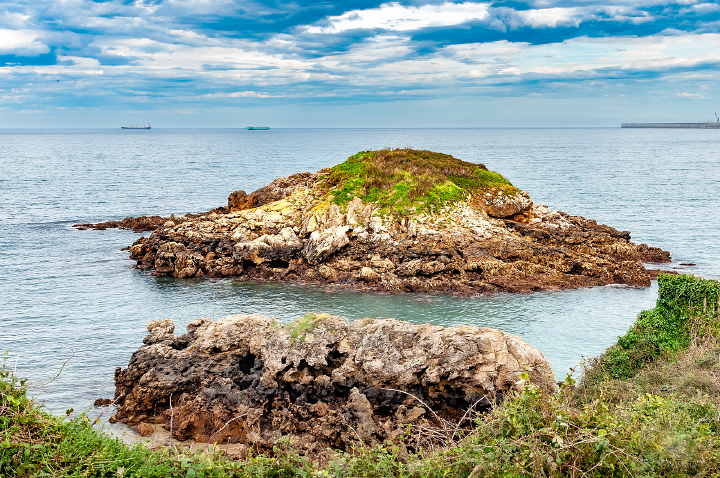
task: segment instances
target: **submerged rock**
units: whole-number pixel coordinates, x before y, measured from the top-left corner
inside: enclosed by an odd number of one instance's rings
[[[638,286],[648,286],[654,273],[643,266],[643,262],[668,262],[669,252],[630,241],[630,233],[532,203],[528,195],[482,165],[463,162],[452,157],[424,151],[400,150],[360,153],[341,165],[314,174],[303,173],[281,178],[249,195],[241,191],[231,194],[228,207],[203,215],[174,217],[157,228],[149,238],[141,238],[129,249],[139,268],[154,270],[154,274],[178,277],[221,277],[337,284],[344,287],[369,288],[384,291],[442,291],[455,293],[520,292],[584,287],[617,283]]]
[[[345,450],[360,442],[371,445],[403,436],[408,424],[430,427],[444,427],[442,420],[458,423],[467,409],[485,411],[511,390],[520,390],[525,386],[520,374],[527,372],[530,381],[550,393],[557,389],[550,366],[540,352],[517,337],[494,329],[463,326],[446,328],[428,325],[416,325],[391,319],[378,320],[364,319],[351,324],[342,316],[308,315],[286,327],[262,315],[237,315],[214,321],[199,318],[188,325],[185,335],[175,337],[172,320],[150,322],[144,346],[134,352],[127,369],[115,371],[115,399],[120,408],[110,421],[136,424],[157,416],[177,439],[250,444],[259,450],[268,450],[282,436],[288,436],[296,449],[308,454],[323,454],[327,448]]]

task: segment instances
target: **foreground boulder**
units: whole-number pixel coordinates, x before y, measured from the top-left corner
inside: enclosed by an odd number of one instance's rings
[[[505,393],[525,387],[521,375],[526,372],[530,381],[550,393],[557,389],[550,366],[541,353],[517,337],[494,329],[463,326],[447,328],[412,324],[391,319],[378,320],[364,319],[351,324],[343,317],[310,314],[286,326],[261,315],[241,315],[213,321],[199,318],[188,325],[186,335],[173,336],[174,326],[170,319],[150,322],[145,344],[133,354],[127,369],[115,373],[117,412],[110,420],[131,424],[159,418],[177,439],[245,444],[257,450],[269,450],[280,437],[288,437],[299,452],[316,455],[328,449],[348,449],[359,442],[370,445],[402,436],[410,424],[431,429],[461,422],[466,411],[483,411],[502,399]]]
[[[576,288],[616,283],[647,287],[656,272],[644,268],[644,262],[669,262],[670,254],[660,249],[632,243],[629,232],[619,231],[586,218],[556,212],[532,202],[529,195],[483,165],[465,162],[447,155],[427,151],[389,150],[359,153],[338,166],[312,174],[302,173],[279,179],[249,195],[241,190],[231,194],[227,206],[202,215],[189,215],[154,221],[159,225],[149,238],[141,238],[129,249],[139,268],[152,270],[155,275],[178,277],[237,277],[243,280],[277,280],[389,291],[439,291],[470,294],[500,291],[515,292]]]

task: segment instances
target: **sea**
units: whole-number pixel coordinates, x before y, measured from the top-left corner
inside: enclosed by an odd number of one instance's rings
[[[544,353],[560,381],[586,359],[598,355],[627,331],[640,311],[655,306],[657,283],[643,289],[612,285],[581,290],[458,297],[436,294],[385,294],[266,282],[241,282],[230,279],[187,279],[159,278],[135,269],[124,248],[132,244],[140,235],[126,230],[77,231],[72,224],[116,220],[129,216],[199,212],[226,204],[229,193],[240,189],[250,192],[281,176],[333,166],[359,151],[409,147],[447,153],[463,160],[487,165],[530,194],[534,202],[631,232],[632,240],[669,250],[674,261],[664,268],[711,278],[720,278],[720,130],[676,130],[626,129],[615,128],[515,129],[273,129],[253,132],[242,129],[62,130],[5,130],[0,133],[0,353],[5,353],[5,368],[30,381],[33,395],[52,413],[63,414],[69,409],[96,416],[103,411],[92,406],[96,398],[113,398],[115,367],[126,367],[131,355],[142,343],[149,320],[173,318],[178,334],[195,318],[260,313],[288,322],[309,312],[337,314],[351,319],[388,318],[447,326],[463,324],[496,328],[517,335]]]

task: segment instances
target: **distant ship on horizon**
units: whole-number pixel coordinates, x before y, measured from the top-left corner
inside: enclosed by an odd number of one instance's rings
[[[131,124],[123,126],[121,126],[121,129],[147,129],[147,130],[151,129],[151,125],[148,123],[146,124]]]
[[[251,123],[250,123],[246,125],[246,129],[249,130],[268,130],[270,129],[269,126],[255,126]]]

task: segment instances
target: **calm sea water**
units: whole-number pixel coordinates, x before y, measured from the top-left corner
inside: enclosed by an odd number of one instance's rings
[[[233,130],[69,130],[0,132],[0,349],[9,351],[8,366],[40,385],[57,374],[64,360],[74,354],[62,373],[41,397],[53,412],[89,409],[96,398],[112,397],[114,367],[125,367],[132,352],[140,346],[149,320],[172,317],[179,333],[192,318],[257,312],[288,321],[310,312],[326,312],[354,319],[392,317],[417,323],[486,325],[519,335],[546,355],[559,379],[584,356],[595,356],[626,331],[639,311],[654,306],[656,285],[641,290],[609,286],[576,291],[460,298],[431,295],[385,295],[268,283],[241,283],[230,280],[180,280],[157,278],[136,270],[122,249],[139,236],[129,231],[75,231],[70,225],[142,215],[198,212],[225,204],[228,193],[238,189],[251,191],[280,176],[332,166],[360,150],[407,146],[449,153],[467,161],[482,162],[528,192],[537,203],[631,231],[633,240],[668,249],[676,262],[669,267],[713,278],[720,277],[720,131],[690,130],[624,130],[615,129],[284,130],[257,131]]]

